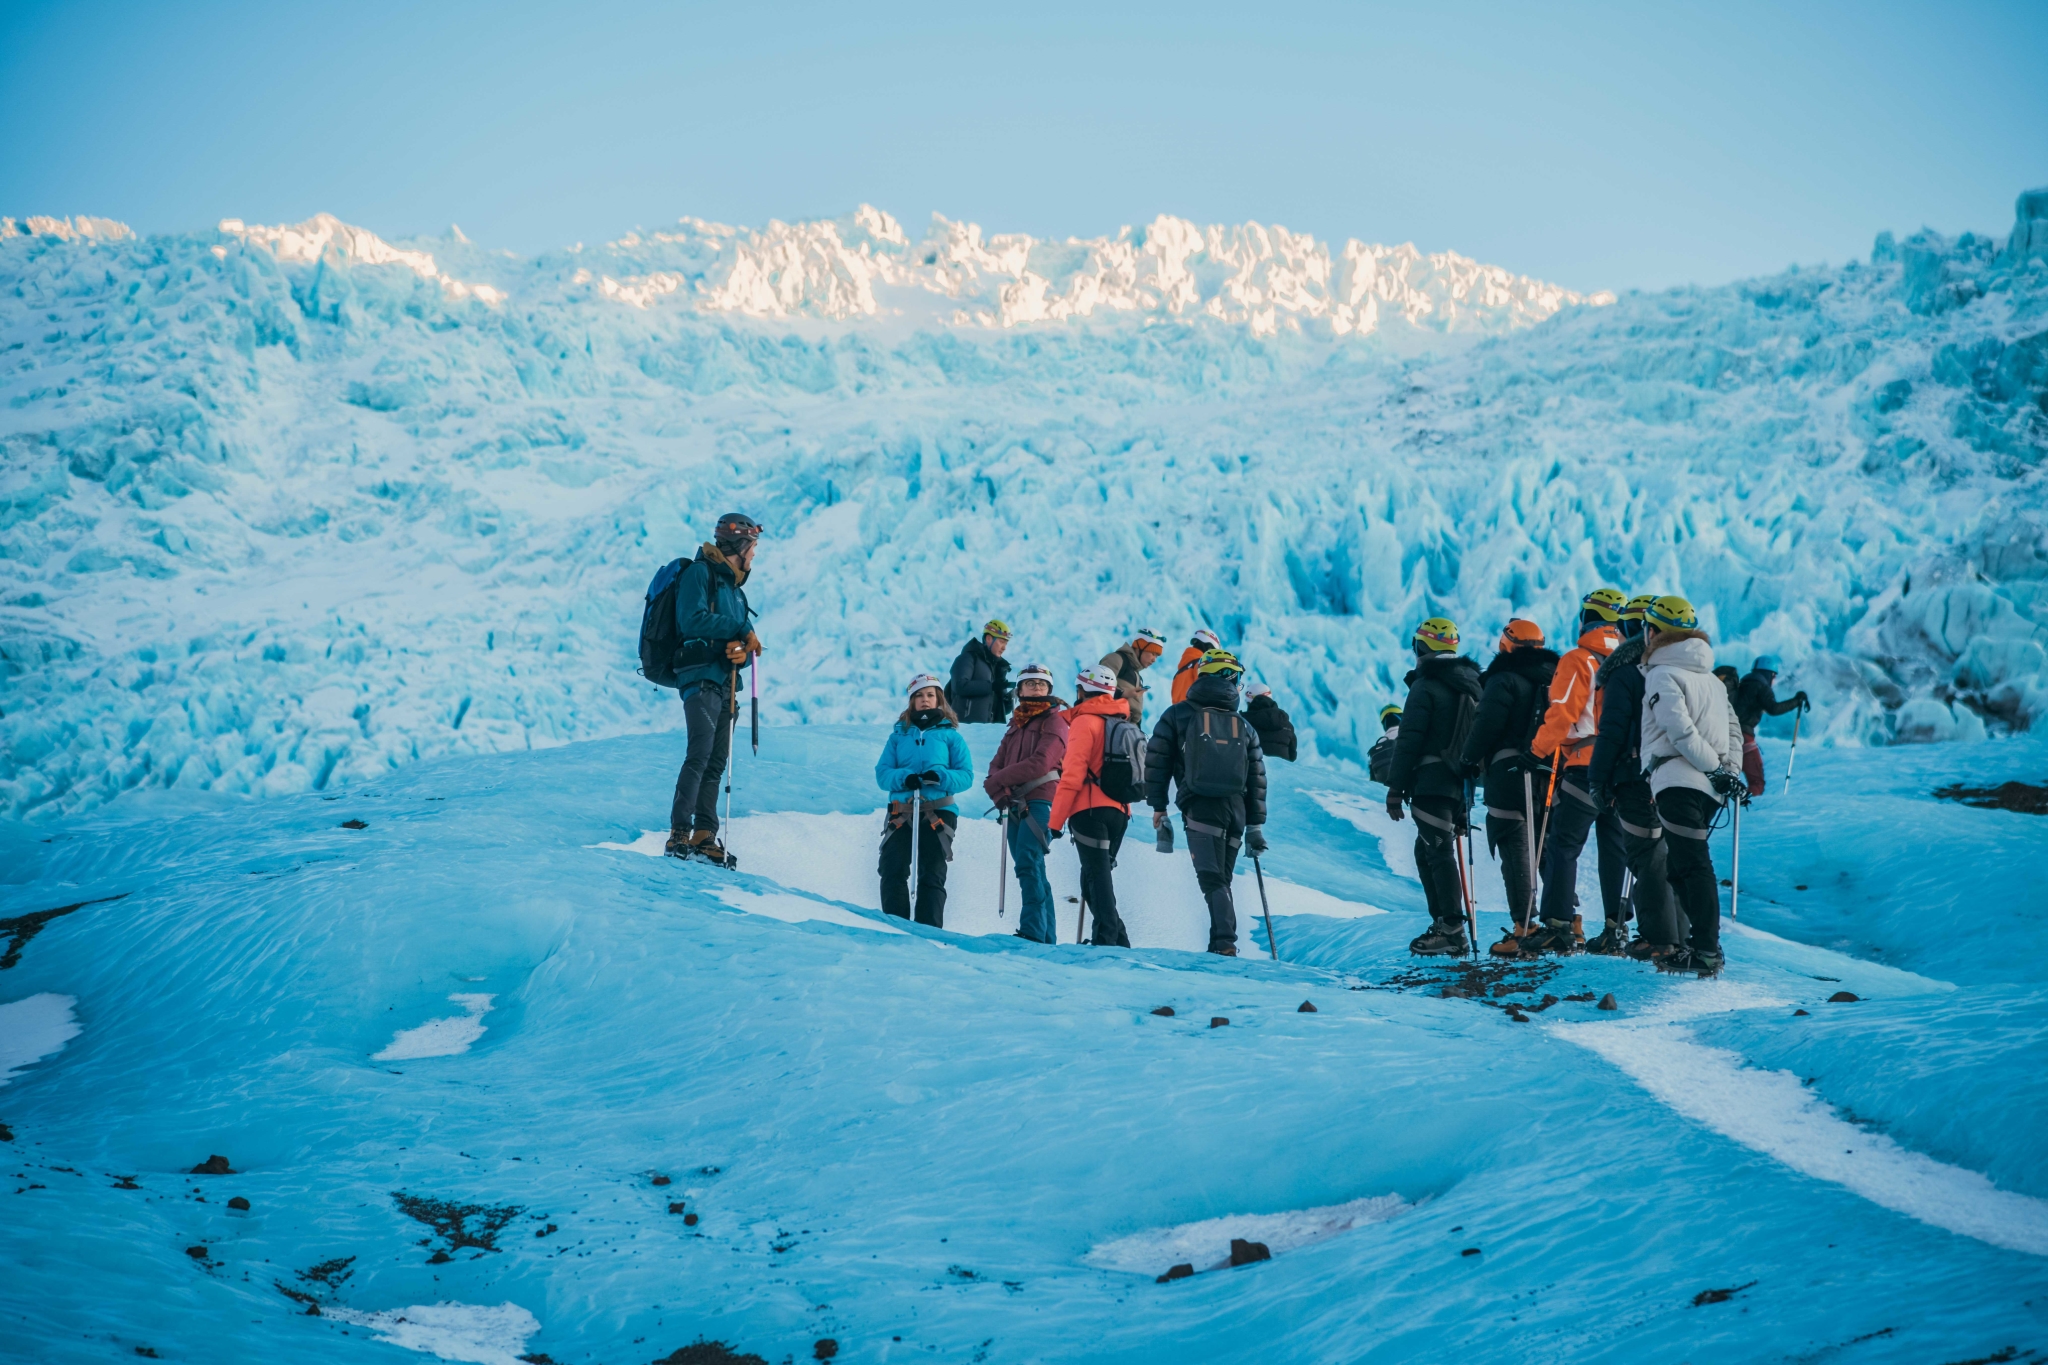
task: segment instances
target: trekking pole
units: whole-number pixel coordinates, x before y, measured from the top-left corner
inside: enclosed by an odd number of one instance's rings
[[[1795,715],[1795,722],[1784,787],[1785,794],[1789,795],[1796,758],[1797,746],[1801,721],[1803,717],[1804,706]]]
[[[1733,845],[1733,866],[1731,876],[1731,889],[1730,918],[1738,918],[1740,875],[1740,814],[1742,803],[1739,796],[1731,798]]]
[[[1465,859],[1465,846],[1454,831],[1454,852],[1457,862],[1461,894],[1465,906],[1466,920],[1470,935],[1469,952],[1476,955],[1477,945],[1476,911]]]
[[[1525,826],[1522,841],[1524,845],[1527,876],[1527,900],[1520,923],[1512,925],[1517,934],[1524,933],[1533,922],[1537,881],[1537,861],[1536,842],[1527,838],[1528,829],[1535,827],[1531,774],[1524,768],[1522,774],[1525,802]],[[1511,907],[1511,921],[1514,914]]]
[[[735,865],[729,845],[733,816],[733,778],[735,765],[732,760],[732,749],[737,717],[736,676],[736,665],[729,673],[728,742],[725,769],[725,796],[726,800],[725,831],[727,843],[725,860],[722,865],[728,867]]]
[[[752,752],[758,757],[759,743],[759,721],[758,654],[749,664],[750,680],[751,729]]]
[[[1083,935],[1087,910],[1085,896],[1078,898],[1076,938],[1077,946],[1085,942]]]
[[[921,879],[921,839],[922,827],[921,808],[921,787],[913,791],[913,846],[910,873],[911,922],[915,923]]]
[[[1269,952],[1272,959],[1277,961],[1277,941],[1275,937],[1270,914],[1270,909],[1264,884],[1259,855],[1253,855],[1252,859],[1262,907],[1262,912],[1268,934]]]
[[[1534,863],[1539,869],[1547,839],[1547,828],[1555,801],[1562,766],[1563,750],[1561,746],[1553,759],[1553,769],[1546,800],[1546,808],[1539,837],[1536,843]],[[1534,870],[1532,870],[1530,891],[1531,899],[1528,920],[1528,928],[1532,933],[1537,917],[1537,901],[1538,895]]]
[[[1007,838],[1008,818],[1007,814],[999,812],[998,817],[999,844],[998,849],[998,882],[999,888],[998,909],[999,921],[1005,917],[1006,901],[1007,875],[1005,860],[1007,853]]]

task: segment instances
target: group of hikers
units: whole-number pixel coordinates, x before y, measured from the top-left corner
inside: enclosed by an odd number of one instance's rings
[[[1649,960],[1662,970],[1711,974],[1721,967],[1718,886],[1707,840],[1726,804],[1763,793],[1765,776],[1753,732],[1762,717],[1805,708],[1806,694],[1775,698],[1776,659],[1764,655],[1745,678],[1714,666],[1711,643],[1686,599],[1598,588],[1581,599],[1578,643],[1560,658],[1533,621],[1510,619],[1485,670],[1463,654],[1457,624],[1433,617],[1415,628],[1405,702],[1381,709],[1382,736],[1367,756],[1371,778],[1386,785],[1389,817],[1416,819],[1415,858],[1432,923],[1409,947],[1420,956],[1477,952],[1469,821],[1475,789],[1483,791],[1488,852],[1499,861],[1512,923],[1489,952],[1513,958],[1581,951]],[[1072,836],[1093,945],[1129,947],[1112,877],[1134,806],[1149,807],[1157,848],[1173,851],[1169,805],[1177,807],[1209,918],[1209,952],[1235,956],[1238,933],[1232,885],[1240,850],[1265,853],[1266,759],[1294,760],[1298,742],[1289,716],[1212,630],[1195,630],[1170,681],[1170,703],[1145,732],[1146,673],[1165,656],[1166,640],[1147,628],[1073,678],[1074,701],[1056,697],[1053,672],[1032,662],[1010,677],[1008,624],[993,619],[961,650],[947,677],[917,673],[875,766],[876,784],[889,794],[877,869],[884,912],[942,928],[959,799],[976,777],[961,723],[999,723],[1006,728],[981,784],[997,815],[1022,893],[1018,936],[1048,945],[1058,941],[1046,859],[1054,842]],[[672,561],[650,585],[642,627],[643,672],[682,695],[689,741],[673,798],[667,853],[734,865],[718,840],[717,783],[728,762],[740,671],[762,652],[744,592],[762,527],[741,513],[726,514],[694,559]],[[1577,866],[1589,834],[1596,842],[1605,927],[1587,941],[1578,911]]]

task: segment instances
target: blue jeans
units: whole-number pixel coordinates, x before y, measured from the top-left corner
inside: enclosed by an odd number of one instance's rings
[[[1008,843],[1022,894],[1019,922],[1021,936],[1036,942],[1050,944],[1056,942],[1054,900],[1045,868],[1051,803],[1045,800],[1032,800],[1028,803],[1030,818],[1008,821]]]

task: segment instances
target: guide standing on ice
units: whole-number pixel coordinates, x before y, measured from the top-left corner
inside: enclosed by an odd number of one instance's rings
[[[1129,702],[1129,720],[1143,728],[1144,698],[1148,690],[1144,685],[1142,674],[1162,657],[1165,646],[1164,637],[1151,629],[1139,629],[1126,644],[1102,658],[1101,666],[1109,670],[1115,678],[1117,694]]]
[[[1057,942],[1055,907],[1045,865],[1050,840],[1053,784],[1059,780],[1069,740],[1069,724],[1064,703],[1051,694],[1052,675],[1048,669],[1034,662],[1019,673],[1016,706],[982,787],[1000,815],[1022,894],[1018,936],[1047,945]]]
[[[1468,808],[1464,779],[1458,765],[1464,735],[1458,732],[1475,721],[1482,690],[1479,669],[1459,652],[1460,636],[1455,622],[1439,616],[1417,626],[1411,642],[1418,663],[1405,677],[1410,688],[1402,712],[1388,781],[1387,814],[1396,821],[1403,819],[1403,803],[1408,803],[1416,818],[1415,856],[1431,919],[1430,928],[1411,942],[1409,951],[1421,955],[1454,955],[1466,952],[1466,932],[1455,843],[1467,828]]]
[[[1641,746],[1668,844],[1668,879],[1689,924],[1689,943],[1657,960],[1658,969],[1712,974],[1721,968],[1718,889],[1708,839],[1725,799],[1743,789],[1737,770],[1743,745],[1739,723],[1721,680],[1713,674],[1712,646],[1688,600],[1666,595],[1646,610],[1645,693]]]
[[[1743,736],[1743,770],[1751,797],[1762,795],[1766,787],[1762,756],[1755,737],[1757,728],[1764,716],[1781,716],[1795,710],[1804,710],[1809,704],[1807,694],[1802,691],[1780,702],[1775,695],[1775,680],[1779,670],[1779,662],[1776,655],[1757,656],[1751,672],[1738,681],[1735,698],[1736,712]]]
[[[1002,723],[1009,715],[1008,663],[1003,658],[1011,633],[1006,623],[998,618],[986,623],[981,637],[967,642],[952,666],[946,696],[962,723]]]
[[[753,614],[743,589],[753,564],[762,528],[745,514],[732,511],[717,521],[713,542],[706,543],[673,580],[675,632],[674,679],[685,709],[687,747],[672,799],[670,834],[664,851],[673,856],[699,856],[724,866],[731,860],[716,838],[718,781],[727,766],[736,705],[737,670],[761,652],[761,643],[748,624]],[[650,601],[672,585],[657,577]]]
[[[1530,750],[1537,758],[1551,761],[1556,791],[1540,846],[1542,887],[1537,934],[1523,942],[1522,952],[1570,953],[1577,947],[1577,866],[1589,832],[1596,835],[1600,887],[1606,928],[1621,934],[1624,915],[1621,899],[1625,860],[1620,827],[1612,811],[1596,808],[1587,785],[1600,711],[1600,696],[1594,685],[1598,667],[1622,641],[1617,625],[1627,597],[1617,589],[1601,587],[1582,598],[1578,643],[1561,657],[1551,683],[1548,710]]]
[[[1633,878],[1631,899],[1638,926],[1636,941],[1623,947],[1605,935],[1586,944],[1590,953],[1622,952],[1643,961],[1667,954],[1686,938],[1667,878],[1667,842],[1641,758],[1644,686],[1645,613],[1656,597],[1641,594],[1626,603],[1618,626],[1625,639],[1599,667],[1594,683],[1602,698],[1593,758],[1587,773],[1588,789],[1598,807],[1612,810],[1620,826],[1626,865]]]
[[[1270,757],[1292,762],[1296,760],[1298,751],[1296,731],[1287,712],[1279,706],[1269,687],[1262,683],[1249,683],[1243,688],[1246,699],[1246,717],[1259,733],[1263,752]]]
[[[1209,650],[1222,648],[1221,640],[1213,632],[1203,628],[1194,632],[1178,663],[1171,685],[1171,703],[1177,703],[1183,700],[1196,678],[1202,658]]]
[[[913,678],[907,690],[908,704],[892,728],[875,767],[877,784],[890,794],[878,866],[882,906],[886,913],[908,919],[913,911],[909,883],[914,858],[917,883],[916,922],[943,928],[947,873],[958,816],[954,798],[973,784],[971,757],[939,678],[926,672]]]
[[[1265,852],[1266,772],[1258,732],[1238,710],[1241,664],[1225,650],[1207,652],[1186,697],[1159,716],[1146,749],[1144,768],[1147,803],[1152,807],[1155,830],[1168,825],[1169,782],[1180,810],[1191,856],[1210,919],[1208,952],[1235,957],[1237,936],[1232,880],[1240,846],[1248,847],[1255,857]]]
[[[1080,865],[1080,889],[1085,911],[1094,917],[1093,943],[1097,946],[1130,947],[1127,931],[1120,917],[1113,880],[1116,858],[1128,826],[1130,800],[1135,794],[1124,785],[1130,781],[1129,756],[1140,741],[1130,716],[1132,704],[1117,694],[1116,677],[1100,666],[1083,670],[1077,678],[1077,702],[1068,717],[1068,743],[1050,814],[1050,828],[1054,838],[1070,825]]]
[[[1535,843],[1548,788],[1549,766],[1529,753],[1529,747],[1542,721],[1559,655],[1545,647],[1541,628],[1524,619],[1512,619],[1502,631],[1498,653],[1481,675],[1482,693],[1478,713],[1460,759],[1463,772],[1483,774],[1486,828],[1489,852],[1498,857],[1512,924],[1492,951],[1499,956],[1518,956],[1520,939],[1532,929],[1535,888]]]

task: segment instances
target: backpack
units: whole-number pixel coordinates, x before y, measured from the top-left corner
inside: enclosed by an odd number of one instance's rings
[[[1464,772],[1463,754],[1477,719],[1479,700],[1462,691],[1457,694],[1449,735],[1440,756],[1455,774]]]
[[[1369,780],[1384,785],[1390,784],[1392,764],[1396,743],[1395,737],[1384,733],[1371,747],[1367,755]]]
[[[686,561],[678,558],[663,566],[650,582],[646,594],[639,639],[640,673],[661,688],[677,686],[676,659],[678,640],[676,602],[676,590]]]
[[[1128,805],[1145,800],[1145,767],[1146,737],[1139,727],[1127,719],[1105,716],[1102,758],[1099,772],[1094,778],[1097,786],[1112,800]]]
[[[646,593],[639,639],[640,673],[659,687],[677,687],[680,668],[711,661],[715,654],[700,641],[685,649],[678,637],[677,591],[683,572],[693,560],[678,558],[663,566],[652,579]],[[707,573],[706,610],[716,606],[716,580]]]
[[[1250,758],[1249,721],[1237,712],[1207,707],[1197,708],[1183,747],[1183,791],[1196,796],[1225,797],[1242,795],[1246,792]]]

